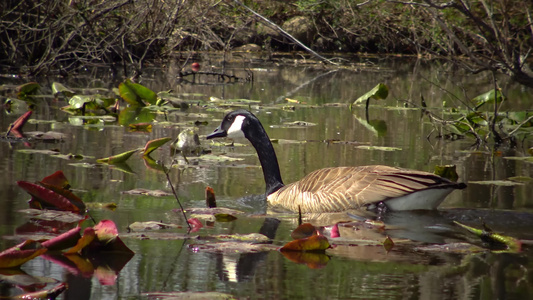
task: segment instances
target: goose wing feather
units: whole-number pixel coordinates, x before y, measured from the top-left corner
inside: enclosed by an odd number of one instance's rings
[[[279,206],[295,211],[300,207],[303,212],[331,212],[352,209],[393,198],[404,196],[414,192],[430,188],[446,187],[455,184],[431,173],[378,165],[379,166],[341,167],[320,169],[310,173],[299,181],[285,186],[276,192],[268,196],[268,200],[272,205]]]

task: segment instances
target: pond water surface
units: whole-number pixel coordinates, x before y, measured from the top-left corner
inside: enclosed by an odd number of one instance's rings
[[[6,249],[41,231],[42,221],[33,219],[20,211],[28,208],[29,195],[15,184],[19,180],[34,182],[61,169],[75,192],[85,203],[117,203],[116,210],[92,208],[89,215],[97,221],[109,218],[115,222],[123,241],[135,254],[122,268],[113,269],[107,265],[91,272],[56,256],[36,258],[24,264],[17,274],[50,279],[48,288],[60,282],[67,282],[69,287],[59,299],[131,299],[148,297],[145,293],[166,292],[219,292],[238,298],[265,299],[524,299],[533,294],[532,253],[527,247],[520,253],[427,250],[420,246],[466,241],[479,245],[475,238],[453,226],[453,219],[480,228],[484,223],[495,231],[521,239],[533,239],[533,163],[511,157],[528,156],[527,149],[533,147],[533,139],[518,140],[516,148],[503,147],[495,149],[490,144],[476,147],[474,138],[453,139],[439,138],[435,127],[419,109],[405,105],[404,99],[419,105],[422,96],[429,109],[444,118],[453,118],[447,113],[453,107],[465,108],[464,102],[494,87],[492,75],[466,75],[443,63],[426,63],[415,60],[361,60],[355,67],[331,69],[302,64],[249,64],[254,76],[253,82],[222,84],[211,78],[198,76],[195,83],[178,81],[172,68],[147,70],[140,83],[157,92],[167,90],[189,104],[188,108],[155,113],[151,132],[136,132],[116,122],[83,122],[58,109],[67,104],[66,97],[52,97],[51,84],[56,80],[80,93],[93,93],[96,88],[107,94],[120,83],[105,75],[89,73],[71,79],[53,78],[35,79],[42,86],[35,113],[24,131],[56,131],[66,135],[60,143],[1,141],[0,150],[0,249]],[[254,149],[244,140],[228,141],[224,146],[204,139],[217,126],[227,110],[238,108],[224,101],[230,99],[258,100],[245,106],[258,116],[274,143],[284,181],[289,184],[314,170],[325,167],[381,164],[433,172],[435,165],[455,164],[460,181],[469,183],[467,189],[453,192],[436,212],[389,213],[382,217],[387,230],[368,230],[363,224],[341,228],[341,238],[334,249],[295,262],[278,251],[210,251],[201,237],[223,234],[269,233],[273,246],[281,246],[291,240],[290,233],[297,225],[297,214],[273,214],[265,210],[263,177]],[[127,229],[134,222],[158,221],[184,225],[174,196],[157,197],[122,193],[135,189],[172,191],[164,173],[135,154],[121,167],[98,164],[94,160],[144,146],[147,141],[163,137],[176,138],[184,128],[195,128],[205,149],[216,157],[223,155],[231,160],[188,157],[189,164],[178,155],[169,173],[183,207],[205,207],[205,187],[214,188],[218,206],[244,211],[232,222],[208,222],[188,239],[178,238],[186,233],[186,227],[145,233],[144,239]],[[531,91],[501,77],[498,82],[509,101],[500,109],[513,112],[531,109]],[[349,104],[382,81],[390,88],[387,100],[371,101],[368,115],[371,126],[366,122],[364,105],[349,109]],[[12,271],[1,270],[1,296],[23,293],[7,280]],[[169,166],[172,160],[169,143],[154,152],[151,156]],[[1,112],[0,131],[4,132],[26,108],[14,113]],[[57,150],[62,154],[81,154],[85,159],[67,159],[27,149]],[[383,242],[387,235],[398,242],[389,252],[379,243],[361,243],[360,238]],[[243,65],[237,62],[225,71],[244,77]],[[317,124],[312,126],[286,127],[285,122],[302,121]],[[16,79],[3,78],[4,87],[24,83]],[[509,185],[480,184],[475,182],[505,180]],[[315,225],[331,225],[333,221],[317,217]],[[14,95],[4,92],[1,102]],[[213,294],[199,294],[200,298],[212,298]],[[25,289],[42,289],[46,283]],[[517,176],[526,181],[510,181]]]

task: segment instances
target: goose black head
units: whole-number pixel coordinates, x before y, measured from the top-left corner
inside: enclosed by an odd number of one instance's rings
[[[247,125],[251,122],[249,121],[258,119],[250,112],[246,110],[237,110],[231,112],[226,115],[219,126],[210,134],[205,138],[210,139],[224,137],[236,138],[239,137],[247,137],[245,133]]]

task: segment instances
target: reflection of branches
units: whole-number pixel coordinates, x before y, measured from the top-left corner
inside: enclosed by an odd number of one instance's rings
[[[285,94],[278,97],[275,101],[275,103],[278,103],[284,99],[294,94],[301,89],[306,86],[313,82],[322,77],[338,71],[339,70],[331,70],[331,71],[319,75],[301,84],[292,90]]]

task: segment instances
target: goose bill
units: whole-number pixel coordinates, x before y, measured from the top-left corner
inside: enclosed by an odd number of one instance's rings
[[[211,134],[207,135],[206,139],[210,139],[222,137],[226,137],[227,136],[227,132],[224,130],[220,128],[220,126],[216,128]]]

